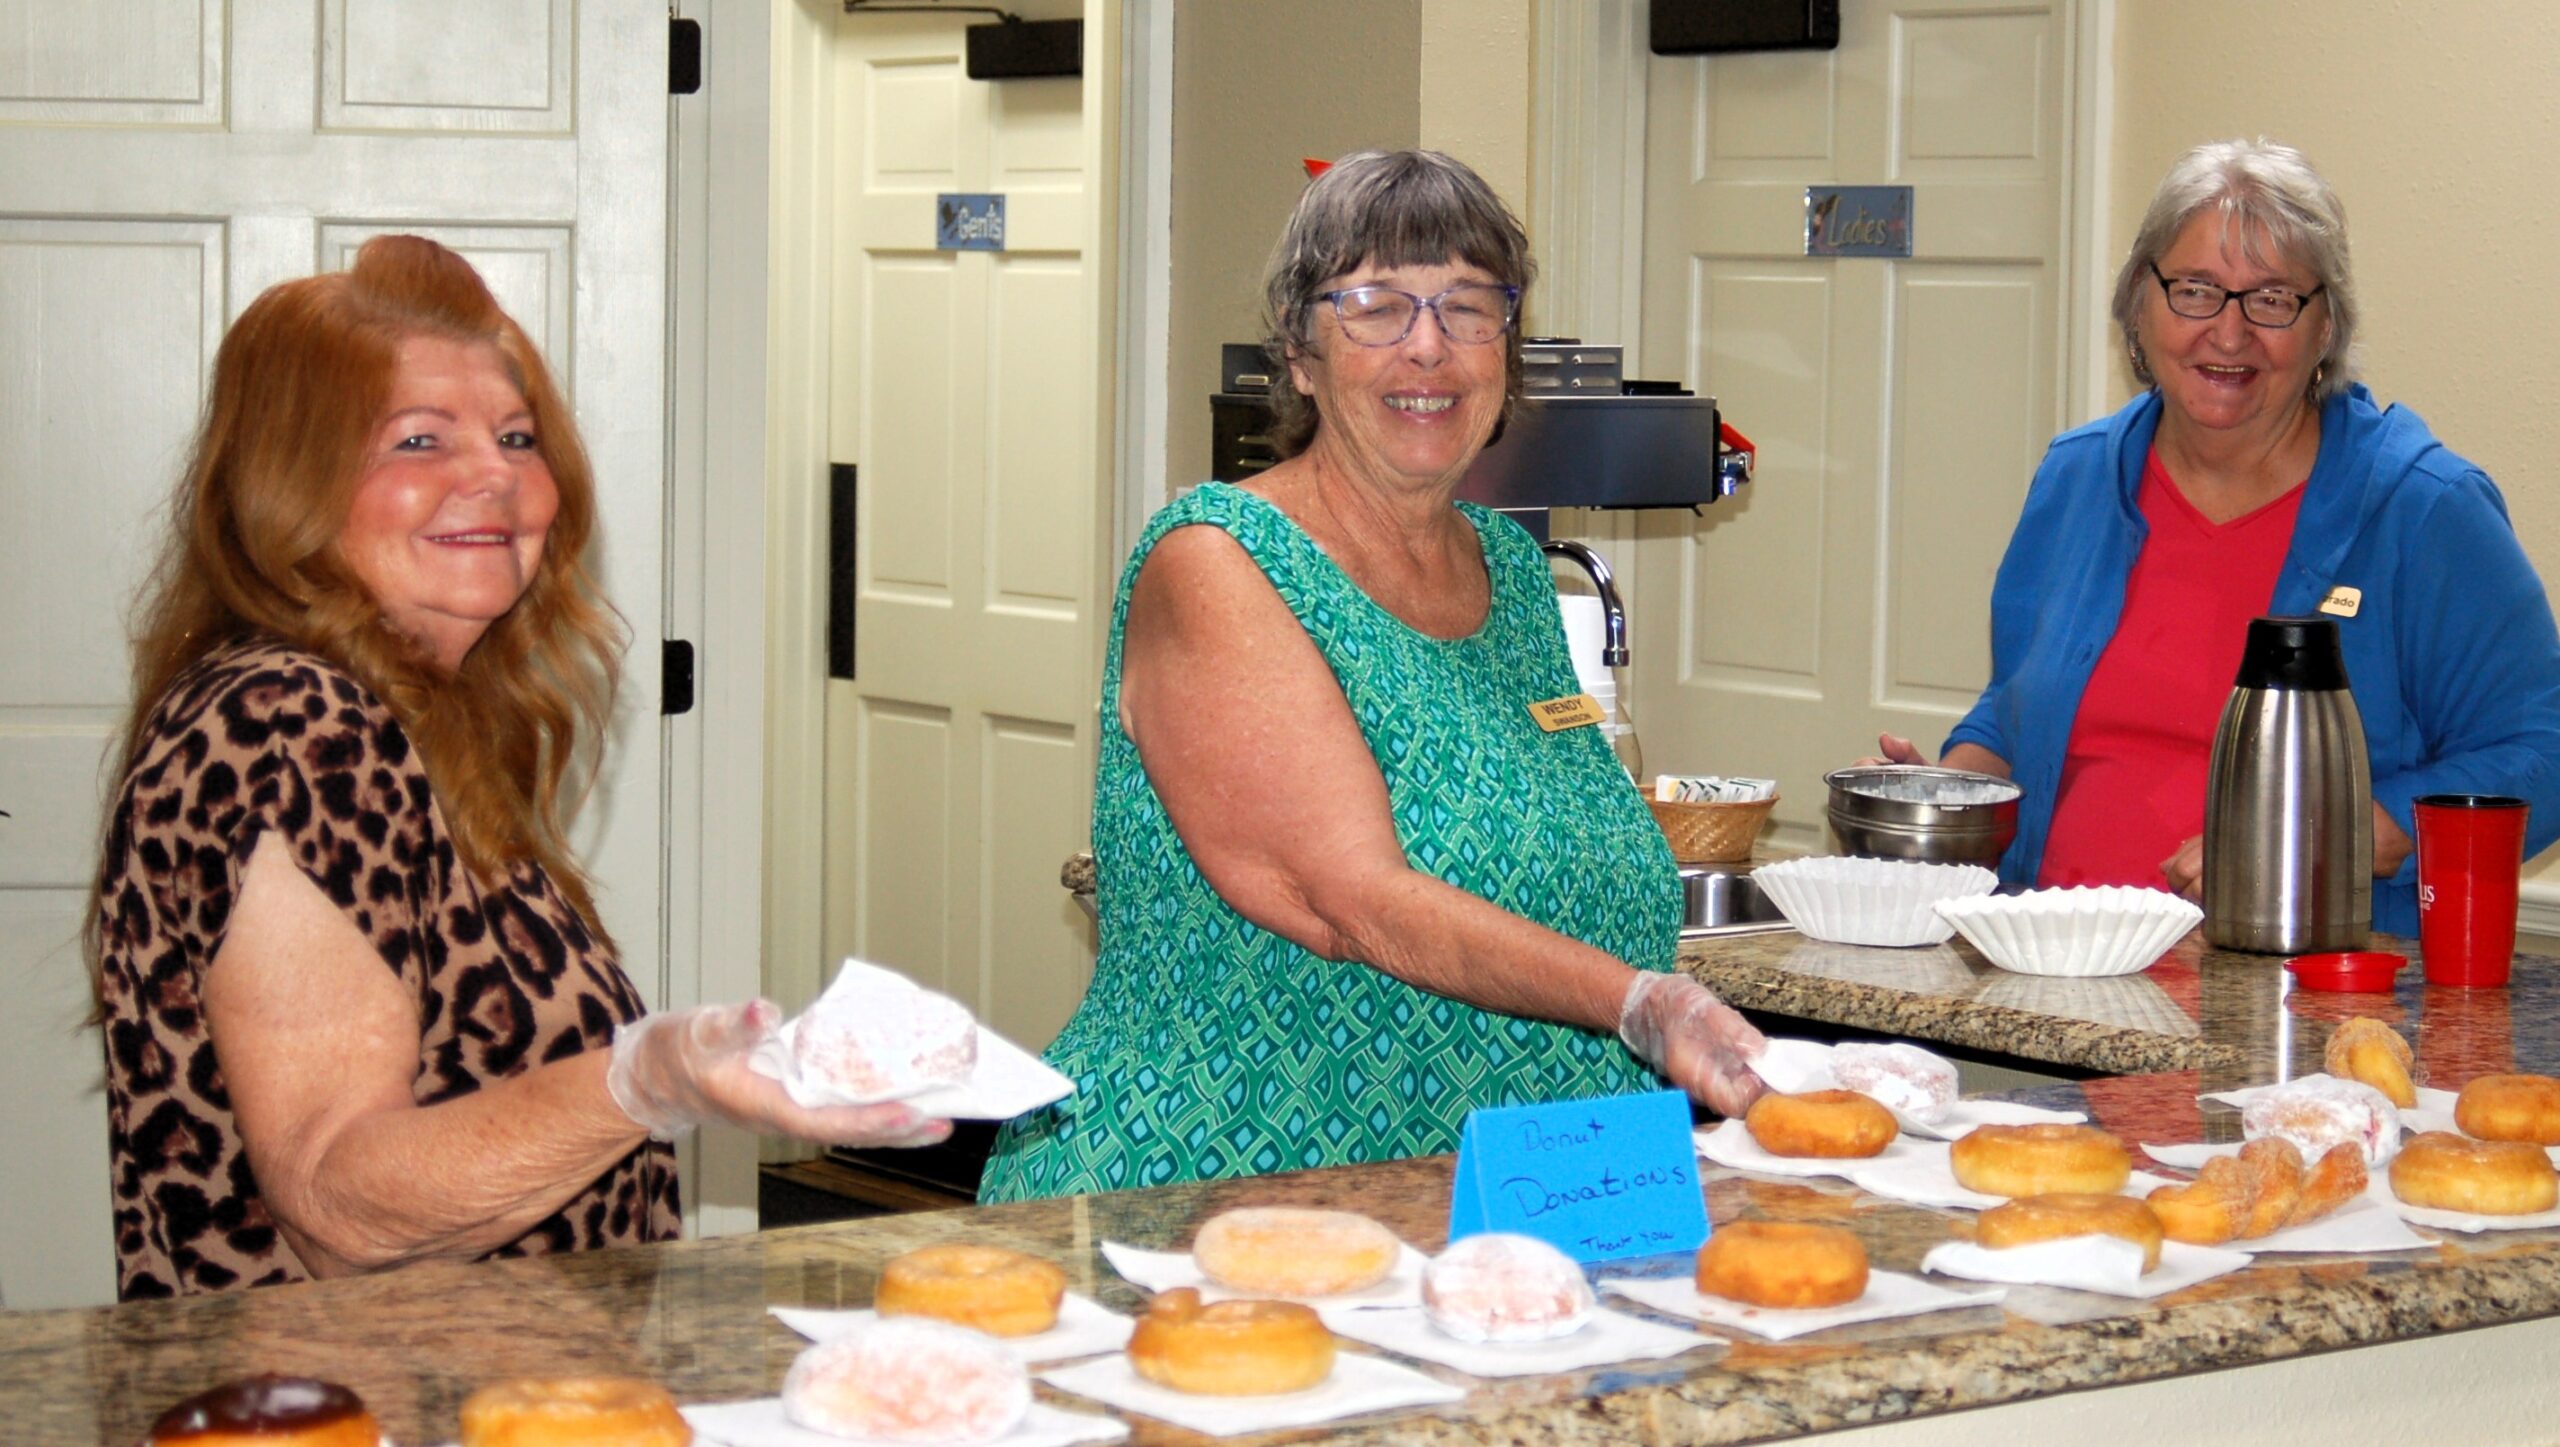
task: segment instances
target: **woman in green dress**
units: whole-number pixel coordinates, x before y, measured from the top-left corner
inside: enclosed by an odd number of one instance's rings
[[[1123,572],[1106,659],[1094,824],[1101,948],[1089,995],[1046,1055],[1078,1092],[1005,1127],[983,1179],[981,1200],[1003,1201],[1452,1151],[1469,1109],[1658,1089],[1664,1078],[1716,1111],[1738,1114],[1764,1089],[1747,1064],[1765,1044],[1749,1024],[1672,966],[1682,899],[1668,846],[1595,728],[1541,729],[1531,705],[1578,693],[1543,552],[1525,530],[1454,495],[1521,388],[1515,319],[1532,270],[1520,224],[1479,176],[1436,152],[1362,152],[1323,172],[1298,203],[1265,273],[1271,349],[1289,370],[1272,394],[1282,461],[1244,486],[1203,485],[1155,516]]]

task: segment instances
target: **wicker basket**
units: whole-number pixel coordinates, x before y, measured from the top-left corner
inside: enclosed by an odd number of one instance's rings
[[[1721,863],[1747,860],[1759,831],[1778,800],[1774,794],[1769,799],[1740,803],[1667,803],[1648,796],[1646,801],[1669,843],[1676,861],[1682,864]]]

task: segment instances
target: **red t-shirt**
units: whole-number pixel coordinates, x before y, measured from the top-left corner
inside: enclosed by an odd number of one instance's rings
[[[2038,880],[2042,887],[2121,884],[2162,887],[2160,866],[2185,840],[2202,832],[2211,744],[2245,647],[2248,623],[2266,612],[2292,537],[2303,491],[2300,485],[2252,513],[2217,525],[2204,517],[2170,479],[2154,452],[2147,461],[2137,500],[2150,532],[2132,567],[2121,618],[2084,691],[2067,746],[2059,793]]]

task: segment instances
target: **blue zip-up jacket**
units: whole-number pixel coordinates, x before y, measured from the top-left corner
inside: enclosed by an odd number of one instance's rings
[[[2361,384],[2323,405],[2321,443],[2268,612],[2311,616],[2335,586],[2362,590],[2356,615],[2338,619],[2349,682],[2366,733],[2375,800],[2414,838],[2414,798],[2452,792],[2512,794],[2529,800],[2528,856],[2560,839],[2560,641],[2546,593],[2511,528],[2500,493],[2480,469],[2441,444],[2409,407],[2380,408]],[[1976,743],[2009,762],[2022,791],[2018,836],[2001,863],[2003,881],[2033,885],[2046,844],[2067,746],[2082,693],[2119,620],[2131,568],[2148,535],[2136,498],[2163,404],[2154,391],[2107,417],[2056,437],[2039,469],[1996,578],[1992,607],[1993,680],[1945,744]],[[2414,856],[2374,890],[2375,928],[2413,936],[2417,927]]]

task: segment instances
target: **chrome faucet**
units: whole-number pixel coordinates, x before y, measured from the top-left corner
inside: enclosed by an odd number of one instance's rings
[[[1571,559],[1588,574],[1604,609],[1604,645],[1601,658],[1605,666],[1613,668],[1624,667],[1629,663],[1624,609],[1610,570],[1604,559],[1588,546],[1571,540],[1549,540],[1540,544],[1546,554]]]

